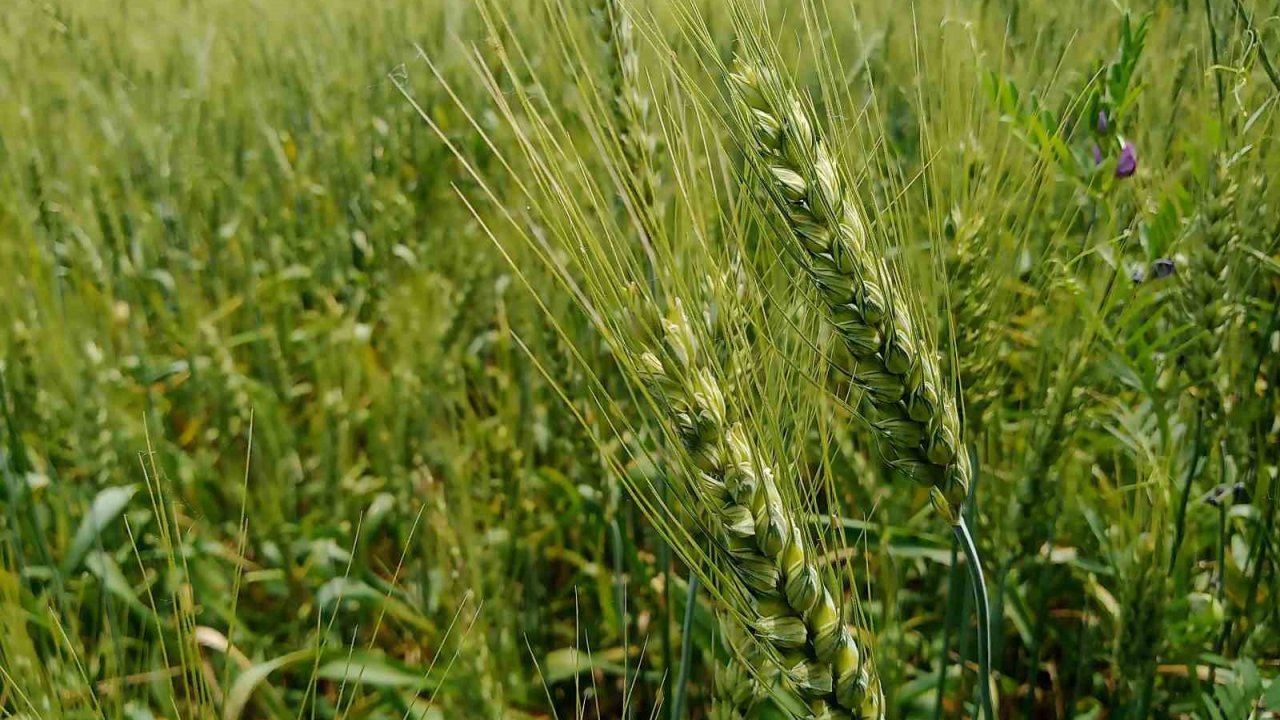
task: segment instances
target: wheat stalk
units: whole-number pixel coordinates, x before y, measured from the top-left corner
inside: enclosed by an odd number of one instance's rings
[[[1167,595],[1165,567],[1160,560],[1163,550],[1156,536],[1145,532],[1136,540],[1126,565],[1121,568],[1125,582],[1122,587],[1119,602],[1118,630],[1113,649],[1116,674],[1121,682],[1121,691],[1129,701],[1141,708],[1133,717],[1147,717],[1146,709],[1150,707],[1155,668],[1165,636],[1164,615]]]
[[[912,325],[911,314],[884,262],[871,248],[866,226],[829,151],[800,99],[767,67],[739,59],[730,80],[738,116],[748,136],[748,158],[762,176],[764,187],[787,221],[796,256],[813,281],[835,331],[855,359],[854,380],[863,390],[869,423],[881,440],[889,465],[929,487],[934,506],[953,524],[959,523],[969,487],[969,469],[960,452],[959,425],[955,406],[942,384],[936,360],[926,348],[926,337]]]
[[[750,600],[738,609],[753,638],[775,658],[786,684],[820,717],[881,718],[884,704],[869,648],[860,645],[844,622],[839,605],[822,581],[797,516],[783,500],[777,484],[775,469],[755,446],[743,425],[734,421],[734,413],[678,298],[663,323],[664,360],[652,351],[638,356],[640,371],[663,404],[694,474],[690,481],[702,525],[724,551],[724,556]],[[721,700],[747,697],[740,675],[723,678]],[[736,704],[720,702],[722,717],[731,717]]]

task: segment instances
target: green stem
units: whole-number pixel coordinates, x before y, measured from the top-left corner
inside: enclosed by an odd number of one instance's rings
[[[1155,673],[1155,669],[1153,666],[1145,675],[1142,679],[1133,715],[1134,720],[1145,720],[1149,717],[1148,713],[1150,708],[1152,695],[1154,691]]]
[[[662,574],[662,604],[663,610],[661,628],[663,664],[662,700],[673,696],[673,692],[671,671],[673,667],[672,636],[671,620],[674,609],[672,601],[672,568],[669,547],[665,540],[659,537],[656,541],[659,567]],[[667,488],[664,484],[663,493],[664,504],[667,500]]]
[[[609,530],[612,548],[614,602],[617,615],[618,631],[622,640],[624,651],[624,659],[623,666],[624,694],[630,687],[631,674],[626,652],[629,652],[628,635],[629,626],[626,610],[626,595],[623,539],[623,535],[615,514],[609,520]]]
[[[954,601],[961,578],[957,560],[958,548],[954,543],[951,550],[951,561],[945,606],[947,611],[944,617],[944,624],[937,682],[937,695],[934,712],[933,720],[941,720],[946,690],[946,675],[949,664],[949,651],[952,626],[955,621]]]
[[[1203,419],[1204,411],[1203,407],[1198,405],[1196,413],[1196,421],[1192,459],[1188,467],[1175,521],[1174,535],[1170,555],[1170,573],[1174,573],[1185,530],[1186,515],[1193,481],[1204,451],[1203,442]]]
[[[1085,680],[1090,677],[1089,668],[1089,653],[1091,649],[1089,645],[1091,635],[1088,610],[1090,600],[1088,594],[1083,594],[1081,604],[1085,610],[1076,644],[1077,648],[1077,657],[1074,680],[1070,687],[1069,693],[1064,704],[1065,708],[1075,708],[1076,699],[1083,695],[1085,691]]]
[[[678,676],[675,687],[675,694],[671,708],[671,720],[681,720],[687,683],[690,672],[691,659],[693,643],[691,636],[694,611],[698,586],[698,579],[696,575],[690,574],[682,624],[681,637],[681,656]]]
[[[1224,87],[1221,72],[1219,67],[1219,55],[1216,29],[1210,0],[1205,0],[1204,5],[1209,31],[1211,56],[1214,67],[1214,74],[1216,85],[1219,117],[1222,117],[1224,105]]]
[[[1228,497],[1221,497],[1218,505],[1219,515],[1219,532],[1216,577],[1218,601],[1226,607],[1226,566],[1225,562],[1226,546],[1229,542],[1227,516]],[[1213,648],[1214,655],[1220,655],[1230,634],[1232,625],[1232,619],[1229,615],[1224,622],[1222,630]]]
[[[971,573],[971,579],[974,591],[978,625],[978,670],[979,690],[984,718],[988,720],[995,720],[990,691],[990,646],[989,601],[979,553],[963,517],[953,527],[953,531],[963,550]]]
[[[1274,525],[1274,511],[1276,504],[1275,492],[1260,495],[1268,498],[1267,512],[1265,512],[1262,530],[1257,533],[1254,543],[1250,550],[1247,566],[1250,570],[1250,579],[1248,589],[1245,595],[1246,601],[1241,616],[1246,622],[1250,620],[1257,603],[1256,598],[1268,557],[1267,552],[1269,545],[1267,538],[1271,537],[1272,529]],[[1248,637],[1248,633],[1244,633],[1236,643],[1235,648],[1237,654]]]

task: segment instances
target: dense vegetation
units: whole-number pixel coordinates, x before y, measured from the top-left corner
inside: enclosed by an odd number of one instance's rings
[[[986,695],[1000,718],[1268,718],[1280,708],[1280,151],[1280,10],[1273,2],[898,1],[392,0],[299,2],[15,0],[0,16],[0,718],[943,718],[980,717]],[[972,589],[976,556],[985,574],[987,614]]]

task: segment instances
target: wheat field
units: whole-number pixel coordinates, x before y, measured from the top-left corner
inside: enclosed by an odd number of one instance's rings
[[[7,0],[0,24],[0,717],[27,720],[452,719],[1263,720],[1280,715],[1280,126],[1280,6],[1271,0],[366,0]]]

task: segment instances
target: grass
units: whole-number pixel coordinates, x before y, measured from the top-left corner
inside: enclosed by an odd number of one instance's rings
[[[22,0],[0,15],[0,718],[802,717],[819,707],[879,713],[850,700],[877,676],[886,718],[981,717],[978,684],[987,683],[999,717],[1235,720],[1279,714],[1280,221],[1277,209],[1276,8],[1266,2],[1168,2],[707,3],[566,0],[270,3]],[[733,68],[760,60],[797,99],[842,188],[864,213],[867,261],[909,317],[910,347],[956,415],[926,428],[886,423],[862,349],[837,330],[788,228],[809,192],[776,202],[737,110]],[[833,631],[875,663],[858,685],[851,670],[809,687],[812,659],[831,659],[809,613],[787,609],[740,567],[775,558],[778,517],[796,531],[806,564],[839,617]],[[959,485],[938,485],[974,534],[990,600],[990,673],[978,671],[979,620],[966,556],[901,458],[929,452],[942,428]],[[723,500],[734,471],[704,421],[713,384],[757,473],[772,468],[772,488]],[[693,400],[673,403],[637,360],[647,351],[679,368],[666,317],[679,300],[701,370],[677,381]],[[766,629],[803,632],[762,650]],[[786,107],[774,116],[785,139],[798,122]]]

